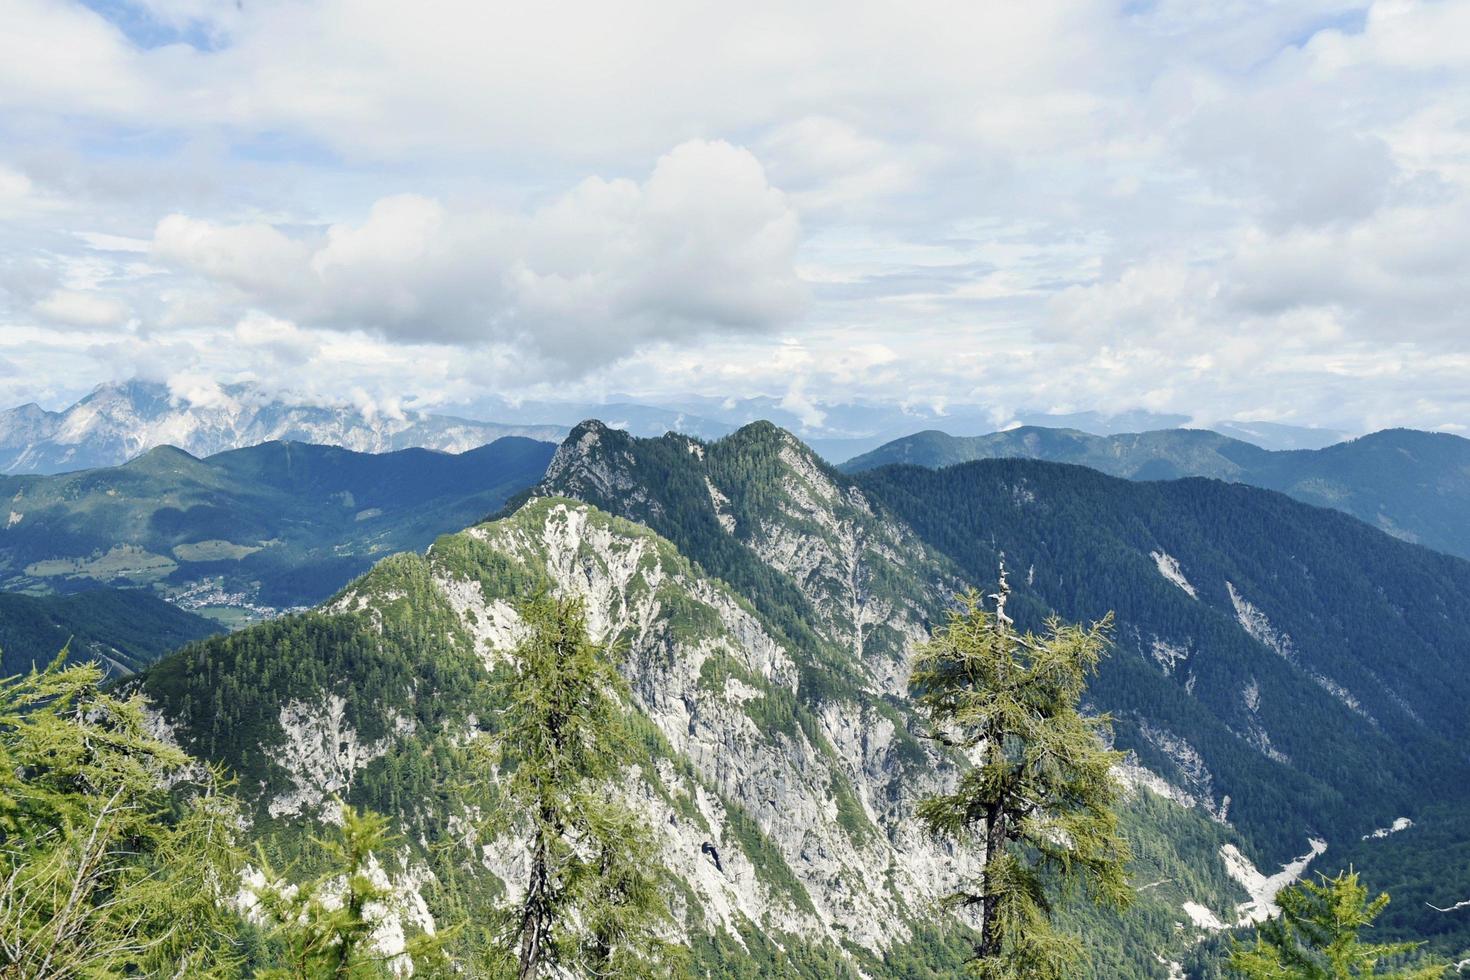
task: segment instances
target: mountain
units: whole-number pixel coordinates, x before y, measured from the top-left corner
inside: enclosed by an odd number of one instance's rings
[[[795,438],[768,424],[756,424],[709,446],[675,435],[640,441],[592,422],[573,431],[552,461],[541,489],[581,498],[653,527],[776,619],[810,625],[827,641],[846,645],[871,679],[901,680],[901,650],[937,616],[958,581],[991,586],[1002,551],[1015,569],[1016,607],[1032,626],[1051,610],[1074,620],[1119,612],[1117,651],[1097,681],[1098,705],[1118,714],[1118,742],[1203,808],[1239,827],[1272,863],[1300,853],[1310,836],[1340,847],[1422,806],[1461,802],[1470,736],[1461,706],[1470,695],[1470,563],[1395,540],[1352,519],[1255,488],[1198,480],[1159,484],[1117,480],[1074,466],[1005,460],[941,470],[883,470],[847,477],[826,466]]]
[[[295,405],[268,397],[252,384],[227,385],[197,401],[174,397],[165,385],[137,380],[101,386],[62,412],[48,412],[31,403],[0,413],[0,473],[54,473],[121,464],[152,448],[170,445],[200,457],[273,440],[335,445],[363,452],[381,452],[414,447],[460,453],[509,435],[556,442],[565,432],[565,427],[544,424],[508,425],[411,412],[396,415],[370,414],[356,408]]]
[[[481,848],[467,837],[471,814],[452,788],[465,779],[463,746],[496,717],[496,705],[482,701],[482,682],[521,635],[515,600],[543,587],[584,597],[595,640],[621,646],[632,698],[626,709],[642,745],[619,789],[653,830],[699,976],[894,977],[953,975],[965,953],[966,930],[933,910],[959,863],[917,827],[913,804],[951,771],[932,743],[918,739],[905,701],[878,693],[883,684],[816,629],[794,635],[651,530],[570,498],[537,496],[502,518],[439,539],[426,554],[389,557],[318,611],[274,620],[185,650],[150,669],[139,682],[183,746],[236,772],[253,805],[255,834],[285,850],[328,814],[334,793],[392,814],[405,836],[401,866],[389,869],[431,913],[483,915],[484,906],[515,883],[518,867],[512,842]],[[1145,788],[1129,800],[1129,824],[1146,847],[1140,868],[1165,884],[1142,897],[1149,915],[1127,925],[1114,918],[1093,932],[1109,936],[1095,961],[1095,976],[1166,976],[1156,955],[1186,956],[1191,941],[1175,927],[1183,901],[1199,902],[1224,914],[1248,895],[1211,853],[1244,843],[1226,827]]]
[[[133,673],[180,646],[223,632],[219,624],[179,608],[142,590],[101,589],[65,596],[37,596],[0,592],[0,677],[9,677],[49,663],[68,643],[72,660],[98,660],[114,677]]]
[[[1027,584],[1015,605],[1020,621],[1034,623],[1051,611],[1076,620],[1116,610],[1119,620],[1116,655],[1106,661],[1091,694],[1117,717],[1117,739],[1173,784],[1225,807],[1224,816],[1254,841],[1288,842],[1293,825],[1330,844],[1321,871],[1353,866],[1397,899],[1380,926],[1457,951],[1470,943],[1470,929],[1427,908],[1470,888],[1470,842],[1465,776],[1470,764],[1466,664],[1470,654],[1470,563],[1391,538],[1351,518],[1251,487],[1199,479],[1131,483],[1079,467],[1010,459],[979,461],[945,468],[889,467],[859,474],[858,483],[974,576],[982,576],[1003,556]]]
[[[1138,857],[1139,904],[1126,916],[1074,911],[1069,921],[1088,935],[1094,977],[1195,976],[1222,927],[1267,913],[1274,890],[1308,868],[1330,870],[1346,859],[1407,897],[1394,928],[1460,951],[1470,936],[1420,903],[1470,889],[1470,875],[1435,860],[1446,840],[1467,840],[1470,563],[1395,540],[1348,517],[1256,488],[1205,481],[1134,483],[1076,467],[1015,459],[842,475],[789,433],[762,422],[711,443],[675,434],[645,440],[591,421],[577,426],[557,450],[540,484],[509,502],[493,519],[436,540],[427,553],[390,556],[321,607],[191,646],[159,662],[137,680],[183,747],[235,771],[254,811],[253,834],[286,853],[321,820],[333,793],[391,814],[406,840],[393,874],[434,916],[477,914],[515,881],[514,847],[475,847],[461,796],[465,745],[495,724],[481,684],[521,635],[516,600],[542,588],[583,597],[596,639],[623,649],[629,716],[643,742],[619,791],[647,818],[700,971],[719,976],[952,976],[968,933],[931,910],[956,864],[913,826],[913,800],[952,778],[954,761],[921,737],[903,684],[914,647],[967,582],[992,588],[1003,550],[1014,589],[1011,608],[1023,625],[1117,611],[1116,645],[1090,693],[1094,708],[1112,711],[1131,793],[1123,820]]]
[[[901,439],[843,464],[844,472],[855,473],[894,463],[941,467],[977,459],[1027,458],[1079,464],[1116,476],[1144,481],[1200,475],[1277,490],[1305,502],[1344,511],[1399,538],[1470,558],[1470,441],[1450,434],[1401,429],[1387,430],[1315,450],[1270,451],[1211,432],[1196,430],[1167,430],[1103,437],[1077,431],[1024,427],[977,437],[959,438],[931,430]]]
[[[1352,434],[1338,430],[1291,425],[1264,421],[1219,421],[1208,427],[1211,431],[1270,450],[1308,450],[1321,449],[1353,438]]]
[[[172,447],[156,448],[121,466],[50,476],[0,476],[0,496],[8,516],[0,530],[0,586],[9,589],[72,591],[102,584],[148,586],[178,604],[233,622],[272,614],[277,608],[309,605],[327,597],[382,556],[403,550],[420,550],[440,534],[473,522],[540,478],[553,451],[552,444],[508,436],[458,455],[414,448],[376,455],[292,442],[266,443],[199,459]]]

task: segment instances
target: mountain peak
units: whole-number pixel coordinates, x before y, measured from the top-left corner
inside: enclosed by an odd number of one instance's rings
[[[272,396],[253,384],[225,385],[196,397],[175,397],[164,383],[134,379],[100,385],[79,402],[56,414],[21,408],[0,415],[0,471],[12,473],[52,473],[119,465],[158,445],[175,445],[198,458],[275,440],[335,445],[359,452],[381,452],[416,447],[459,453],[513,434],[549,442],[562,438],[564,428],[550,425],[504,425],[419,413],[395,414],[372,413],[355,407],[300,404]]]

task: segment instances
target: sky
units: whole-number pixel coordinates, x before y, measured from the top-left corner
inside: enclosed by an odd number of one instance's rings
[[[926,408],[981,404],[995,413],[1149,410],[1209,419],[1268,420],[1362,431],[1394,425],[1470,430],[1470,0],[1212,0],[771,3],[302,0],[0,0],[0,404],[65,405],[98,383],[138,376],[167,382],[179,396],[206,400],[218,383],[249,380],[305,400],[446,409],[496,397],[585,399],[770,396],[817,421],[823,404],[859,400]]]

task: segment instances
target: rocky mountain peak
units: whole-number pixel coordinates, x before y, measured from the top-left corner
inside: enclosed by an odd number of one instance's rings
[[[0,414],[0,473],[54,473],[121,464],[158,445],[173,444],[199,457],[276,440],[338,445],[355,451],[380,452],[416,447],[460,453],[511,435],[552,442],[562,437],[560,426],[512,426],[418,413],[384,413],[346,405],[310,405],[272,396],[252,384],[228,385],[197,399],[176,395],[160,382],[136,380],[102,385],[63,412],[47,413],[29,405]]]

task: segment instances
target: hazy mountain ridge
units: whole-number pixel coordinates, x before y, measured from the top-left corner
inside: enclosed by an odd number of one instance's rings
[[[69,408],[52,412],[31,403],[0,412],[0,473],[54,473],[121,464],[156,446],[173,445],[199,457],[269,441],[301,441],[375,453],[413,447],[461,452],[509,434],[557,442],[580,420],[595,416],[638,437],[656,437],[671,431],[713,441],[756,421],[769,420],[797,434],[828,461],[842,462],[933,426],[960,438],[991,431],[998,422],[992,409],[962,404],[943,411],[931,407],[858,402],[792,406],[782,397],[732,399],[686,396],[646,405],[627,395],[612,395],[600,402],[511,400],[490,395],[462,407],[459,412],[494,422],[419,411],[307,403],[248,383],[230,384],[188,395],[176,395],[164,384],[136,379],[101,385]],[[1064,415],[1023,411],[1017,421],[1036,426],[1068,427],[1105,436],[1147,428],[1173,427],[1189,422],[1185,416],[1136,411],[1119,413],[1081,412]],[[1318,448],[1344,437],[1340,432],[1280,424],[1220,422],[1212,428],[1266,448]]]
[[[173,396],[164,384],[136,380],[100,386],[67,410],[50,413],[31,403],[0,413],[0,473],[55,473],[122,464],[155,447],[170,445],[200,457],[271,441],[293,441],[338,446],[360,452],[383,452],[408,448],[424,448],[460,453],[510,435],[556,442],[566,433],[564,427],[543,424],[513,425],[474,421],[410,411],[396,414],[368,413],[356,408],[295,404],[267,397],[251,384],[227,385],[197,404]]]
[[[1103,437],[1077,431],[1027,427],[963,439],[932,430],[901,439],[843,464],[843,471],[855,473],[895,463],[939,468],[976,459],[1029,458],[1083,465],[1116,476],[1142,480],[1204,476],[1277,490],[1305,502],[1344,511],[1395,536],[1464,557],[1470,557],[1470,441],[1451,434],[1402,429],[1386,430],[1315,450],[1268,450],[1215,433],[1198,430],[1167,430]]]

